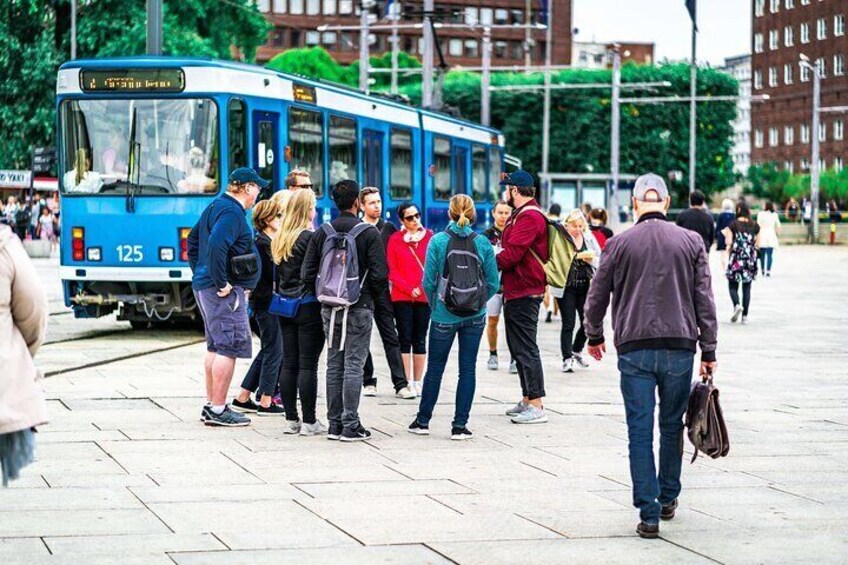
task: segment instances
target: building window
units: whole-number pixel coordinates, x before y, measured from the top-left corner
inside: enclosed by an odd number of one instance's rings
[[[822,121],[819,126],[819,141],[821,142],[825,142],[826,140],[826,129],[827,131],[826,125],[824,121]]]
[[[466,7],[465,10],[465,23],[469,25],[476,25],[479,20],[478,13],[478,9],[473,7]]]
[[[794,45],[794,28],[791,26],[784,26],[784,44],[786,47],[790,47]]]
[[[769,127],[769,146],[774,147],[778,146],[779,140],[779,133],[777,127]]]
[[[770,11],[773,15],[774,14],[779,12],[780,4],[780,0],[770,0]]]
[[[524,23],[524,11],[519,9],[520,10],[512,9],[511,12],[512,24],[523,25]]]
[[[304,12],[304,0],[289,0],[289,13],[293,15],[302,15]]]
[[[800,0],[801,5],[804,6],[808,5],[810,4],[810,0]]]
[[[754,11],[755,11],[755,15],[756,17],[760,17],[764,15],[764,8],[765,0],[755,0]]]
[[[493,49],[494,57],[496,58],[503,59],[508,56],[508,43],[505,41],[495,41]]]
[[[838,14],[834,16],[834,36],[840,36],[844,35],[845,31],[845,18],[843,14]]]
[[[824,158],[820,158],[819,163],[819,170],[821,171],[825,171],[826,169],[826,162]]]
[[[808,158],[801,158],[800,162],[800,166],[802,171],[808,171],[810,167],[810,163]]]
[[[794,141],[794,126],[784,126],[784,145],[793,145]]]
[[[793,68],[792,64],[784,64],[784,84],[789,85],[793,84]]]
[[[465,57],[475,58],[479,56],[479,44],[477,40],[465,40]]]
[[[450,39],[449,44],[449,52],[450,56],[457,57],[462,57],[463,51],[462,40],[458,39]]]
[[[793,9],[795,6],[794,0],[785,0],[785,7],[788,11],[788,9]]]
[[[324,32],[322,38],[322,43],[325,45],[329,45],[331,46],[336,44],[337,40],[337,36],[336,32]]]
[[[837,157],[835,158],[834,159],[834,165],[833,165],[836,172],[841,172],[844,166],[844,162],[842,157]]]
[[[833,124],[833,139],[840,141],[844,139],[844,126],[842,120],[835,120]]]
[[[794,165],[793,161],[785,161],[784,164],[784,170],[790,173],[791,174],[793,173]]]
[[[269,12],[270,8],[271,0],[257,0],[256,4],[260,12]]]
[[[807,66],[803,65],[801,66],[800,67],[800,78],[801,82],[808,82],[810,79],[810,74],[809,69]]]
[[[279,14],[285,14],[287,11],[287,0],[273,0],[273,12]]]
[[[800,136],[802,144],[810,144],[810,126],[803,122],[800,126]]]
[[[826,63],[824,58],[817,58],[815,64],[817,70],[821,78],[826,78]]]
[[[769,87],[773,87],[777,86],[778,80],[778,71],[777,67],[769,67],[769,76],[768,81]]]
[[[336,0],[323,0],[323,15],[335,15],[336,13],[337,4]]]
[[[810,30],[809,23],[805,22],[800,25],[800,40],[802,44],[810,43]]]
[[[754,144],[756,148],[762,148],[763,144],[764,138],[762,130],[758,129],[754,131]]]
[[[817,39],[822,40],[826,39],[827,33],[827,20],[824,18],[819,18],[817,21]]]
[[[312,46],[320,44],[320,33],[316,31],[306,31],[306,46]]]
[[[754,49],[755,53],[763,53],[763,35],[760,33],[756,33],[754,36]]]
[[[840,54],[836,54],[838,55],[834,55],[833,68],[833,72],[834,76],[840,76],[844,75],[844,55]]]
[[[762,87],[762,71],[760,70],[756,70],[755,69],[753,78],[754,88],[758,90],[763,88]]]
[[[494,12],[492,8],[480,8],[480,24],[484,26],[491,26],[494,22]]]
[[[774,50],[778,49],[779,45],[779,34],[778,30],[769,30],[769,49]]]
[[[509,22],[509,11],[505,9],[496,9],[494,15],[495,23],[498,25],[507,25]]]
[[[345,15],[353,13],[353,0],[339,0],[339,14]]]

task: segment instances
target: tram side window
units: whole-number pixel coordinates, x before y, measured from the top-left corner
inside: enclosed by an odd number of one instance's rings
[[[472,146],[472,197],[475,202],[487,202],[487,181],[488,177],[487,170],[487,161],[485,147],[476,144]]]
[[[451,141],[447,138],[435,136],[433,142],[433,164],[435,167],[435,172],[433,176],[434,184],[434,193],[433,195],[435,200],[449,200],[452,192],[451,181]]]
[[[246,108],[245,101],[234,99],[228,103],[228,151],[229,159],[228,163],[230,173],[237,168],[247,166],[247,147]]]
[[[289,142],[291,149],[290,169],[297,169],[304,170],[309,173],[313,184],[313,189],[318,197],[323,196],[324,192],[323,180],[324,176],[323,143],[323,121],[321,113],[292,106],[289,111]]]
[[[393,200],[408,200],[412,198],[412,135],[410,131],[392,128],[390,143],[391,160],[390,179],[390,195]]]
[[[354,119],[331,115],[328,135],[329,141],[329,174],[331,186],[344,179],[357,180],[357,125]]]
[[[500,184],[502,169],[502,158],[500,149],[493,147],[489,147],[489,153],[488,173],[489,179],[489,188],[491,195],[491,201],[495,202],[501,198]]]

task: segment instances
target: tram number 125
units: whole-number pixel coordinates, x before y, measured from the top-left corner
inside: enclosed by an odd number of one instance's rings
[[[119,262],[141,262],[144,258],[142,249],[143,249],[141,245],[118,245],[116,248],[118,255]]]

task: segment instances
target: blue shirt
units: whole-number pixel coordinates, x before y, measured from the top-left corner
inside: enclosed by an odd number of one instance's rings
[[[441,232],[434,235],[429,244],[426,258],[423,287],[431,308],[431,320],[436,323],[449,324],[455,324],[485,315],[486,311],[485,306],[475,315],[467,317],[461,317],[449,312],[438,292],[439,282],[443,274],[448,245],[450,238],[447,233]],[[493,247],[486,237],[479,235],[473,240],[482,263],[483,272],[487,288],[487,300],[497,293],[499,285],[499,276]],[[453,221],[446,228],[461,236],[466,237],[472,233],[472,229],[468,226],[461,228]]]
[[[261,273],[242,279],[236,279],[232,276],[229,263],[232,257],[253,253],[258,253],[253,240],[253,233],[246,220],[244,207],[234,198],[226,193],[217,198],[205,209],[197,223],[192,229],[188,238],[188,249],[189,263],[193,272],[192,287],[196,290],[211,288],[223,289],[228,283],[248,289],[253,289],[257,284]]]

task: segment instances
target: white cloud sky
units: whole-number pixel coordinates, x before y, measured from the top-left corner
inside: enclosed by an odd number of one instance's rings
[[[634,41],[655,43],[655,54],[658,61],[667,58],[672,60],[689,59],[691,51],[691,26],[684,0],[573,0],[573,27],[578,28],[580,33],[575,36],[576,41]],[[724,58],[750,52],[751,16],[751,0],[699,0],[698,5],[698,59],[707,61],[716,66],[723,64]]]

